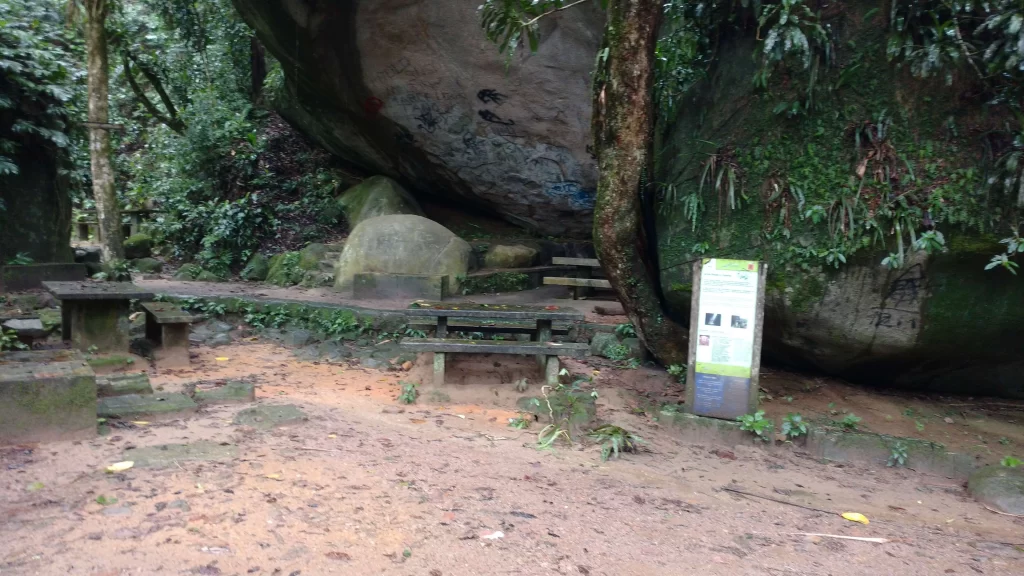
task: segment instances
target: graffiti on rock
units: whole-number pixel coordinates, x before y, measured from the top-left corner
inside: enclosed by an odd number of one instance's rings
[[[515,121],[510,119],[506,120],[489,110],[480,110],[478,113],[481,118],[486,121],[494,124],[498,124],[507,126],[511,126],[515,125]]]
[[[504,103],[506,96],[492,89],[482,89],[477,94],[478,99],[485,104],[488,104],[492,103],[500,107]]]
[[[549,182],[545,184],[544,191],[547,196],[565,202],[572,210],[592,210],[595,204],[596,194],[595,190],[582,187],[579,182],[571,181],[563,181],[559,182]]]

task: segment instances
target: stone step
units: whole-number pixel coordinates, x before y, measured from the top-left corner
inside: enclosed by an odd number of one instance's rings
[[[144,395],[153,393],[153,391],[147,373],[132,373],[130,374],[114,374],[106,376],[97,377],[97,395],[102,398],[137,394]]]
[[[331,252],[333,251],[329,251],[324,253],[323,260],[332,262],[336,262],[341,256],[341,251]]]
[[[211,388],[196,388],[192,398],[200,405],[223,404],[238,403],[246,403],[255,401],[255,394],[254,385],[250,383],[238,381],[229,381],[225,385]]]
[[[104,418],[115,418],[130,419],[143,416],[160,415],[178,412],[192,412],[197,408],[197,404],[189,396],[179,393],[161,393],[144,395],[134,394],[103,398],[97,402],[97,416]]]
[[[334,274],[335,270],[335,266],[334,261],[328,260],[323,260],[319,262],[319,271],[330,274]]]

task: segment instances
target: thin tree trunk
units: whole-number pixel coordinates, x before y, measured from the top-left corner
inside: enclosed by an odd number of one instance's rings
[[[648,261],[639,190],[641,174],[646,164],[650,137],[653,132],[652,95],[655,44],[662,15],[662,0],[610,0],[608,6],[608,25],[606,29],[606,56],[599,56],[594,88],[593,129],[600,173],[594,223],[595,247],[609,280],[633,323],[640,339],[662,363],[686,363],[688,331],[665,314],[655,288],[656,267]]]
[[[250,40],[251,85],[250,94],[253,102],[259,102],[267,73],[265,50],[262,44],[254,34]]]
[[[86,14],[86,32],[88,79],[88,119],[93,125],[90,129],[90,153],[93,193],[97,211],[102,255],[107,262],[123,259],[123,243],[120,211],[115,189],[110,132],[106,129],[97,127],[96,124],[107,124],[109,119],[108,76],[108,51],[105,24],[108,8],[107,0],[85,0]]]

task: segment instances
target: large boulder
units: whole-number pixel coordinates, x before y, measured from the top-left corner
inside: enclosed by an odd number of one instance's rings
[[[1024,467],[1013,468],[1002,466],[987,466],[973,473],[970,477],[968,483],[968,491],[976,499],[986,505],[1001,512],[1020,516],[1024,515]]]
[[[260,253],[256,253],[250,259],[240,274],[243,279],[250,281],[261,281],[266,280],[270,270],[269,260],[266,256]]]
[[[669,314],[685,324],[690,316],[692,262],[708,257],[759,259],[768,262],[763,351],[767,358],[793,366],[814,369],[869,384],[965,393],[1024,397],[1024,347],[1007,344],[1024,342],[1024,282],[1001,270],[983,270],[994,254],[1006,251],[997,239],[1009,236],[1016,196],[985,187],[985,143],[977,135],[999,130],[1004,117],[975,114],[977,102],[959,97],[968,88],[915,79],[886,60],[885,18],[871,1],[857,0],[829,13],[828,24],[836,33],[834,65],[821,72],[812,108],[804,108],[808,79],[773,77],[771,94],[758,90],[751,80],[759,71],[759,61],[751,57],[757,46],[752,37],[727,37],[713,60],[714,66],[674,115],[660,115],[659,148],[653,181],[664,183],[652,212],[661,273],[660,279]],[[945,248],[928,253],[914,248],[913,242],[932,228],[944,234]]]
[[[385,176],[373,176],[354,186],[345,191],[337,200],[338,206],[345,216],[350,229],[367,219],[383,215],[406,214],[424,215],[418,203],[406,189],[392,179]]]
[[[124,254],[127,259],[141,259],[150,257],[152,253],[153,242],[151,237],[146,234],[139,233],[126,238],[123,246],[124,250]]]
[[[0,154],[11,156],[18,168],[17,174],[0,170],[0,266],[22,253],[37,263],[56,262],[71,262],[73,255],[70,247],[71,205],[68,176],[70,169],[66,150],[35,136],[31,131],[24,130],[20,133],[9,132],[8,120],[12,123],[19,118],[17,114],[4,114],[0,119],[0,140],[13,140],[19,144],[12,153],[5,151]],[[26,103],[23,108],[37,109],[38,104],[34,102],[30,105]]]
[[[441,225],[424,217],[413,215],[390,215],[365,220],[353,230],[346,243],[335,269],[335,288],[345,290],[351,289],[354,274],[368,272],[402,274],[445,274],[449,276],[449,285],[454,293],[459,282],[459,277],[467,274],[471,253],[469,244]]]
[[[550,235],[589,235],[597,178],[596,163],[590,154],[591,76],[604,29],[605,15],[590,3],[540,20],[540,43],[535,54],[524,48],[508,63],[481,31],[478,3],[461,0],[354,0],[346,2],[299,2],[292,0],[232,0],[241,15],[282,65],[286,80],[284,92],[278,99],[280,112],[290,122],[333,153],[371,173],[386,175],[414,187],[418,193],[443,195],[452,200],[497,212],[508,220]]]
[[[538,250],[519,244],[517,245],[502,245],[492,246],[484,257],[484,265],[488,268],[524,268],[533,266],[538,254]]]

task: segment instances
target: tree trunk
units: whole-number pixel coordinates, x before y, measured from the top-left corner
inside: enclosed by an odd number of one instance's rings
[[[251,99],[254,103],[259,102],[264,84],[267,74],[267,69],[264,46],[254,34],[250,40],[251,87],[250,92]]]
[[[609,0],[605,44],[607,52],[599,56],[594,85],[593,128],[600,172],[594,222],[594,240],[596,249],[607,276],[635,327],[639,338],[660,361],[666,364],[687,362],[688,331],[665,314],[656,290],[656,267],[649,261],[641,209],[640,186],[641,173],[646,165],[650,138],[653,133],[652,96],[655,45],[662,16],[662,0]]]
[[[96,124],[107,124],[109,119],[108,84],[108,51],[105,27],[105,20],[108,10],[108,0],[85,0],[88,79],[88,119],[91,124],[89,130],[91,170],[94,200],[96,205],[102,254],[107,262],[123,259],[123,242],[120,212],[115,188],[110,133]]]

